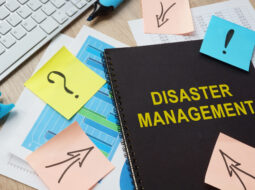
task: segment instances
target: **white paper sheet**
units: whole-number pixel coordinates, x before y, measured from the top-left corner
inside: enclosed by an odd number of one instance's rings
[[[212,15],[215,15],[250,29],[255,30],[255,12],[249,1],[250,0],[232,0],[228,1],[194,8],[191,9],[194,23],[195,27],[195,31],[191,34],[186,36],[180,35],[174,35],[144,34],[143,19],[133,20],[134,21],[129,21],[129,25],[138,46],[145,45],[167,43],[203,39],[208,25]]]
[[[35,117],[34,116],[31,111],[27,105],[27,102],[30,102],[30,96],[28,96],[32,93],[25,88],[16,105],[16,107],[9,116],[6,123],[0,131],[0,145],[1,149],[0,154],[0,174],[8,177],[18,181],[22,183],[37,189],[43,190],[47,190],[46,186],[43,183],[33,170],[26,162],[19,158],[11,154],[9,151],[13,144],[9,141],[12,135],[12,132],[18,129],[23,130],[26,126],[20,126],[10,125],[8,123],[13,120],[16,120],[16,118],[22,118],[27,109],[31,117]],[[73,39],[65,35],[60,35],[52,41],[50,45],[45,52],[40,62],[37,67],[37,70],[44,63],[53,55],[64,45],[69,45]]]

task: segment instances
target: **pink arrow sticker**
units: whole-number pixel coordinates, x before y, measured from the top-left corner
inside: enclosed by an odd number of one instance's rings
[[[97,184],[99,180],[100,180],[114,169],[114,167],[97,147],[93,143],[86,134],[82,130],[77,122],[75,122],[46,143],[31,154],[26,159],[31,166],[48,187],[49,189],[60,190],[68,190],[72,189],[79,190],[83,190],[90,189]]]
[[[206,173],[205,182],[206,183],[219,189],[226,190],[251,190],[255,189],[255,165],[254,161],[255,155],[255,149],[252,147],[221,133],[220,134],[217,141]]]
[[[194,30],[193,22],[189,3],[189,0],[156,0],[150,1],[146,0],[142,0],[142,6],[144,22],[144,29],[145,33],[169,34],[187,34],[193,32]]]

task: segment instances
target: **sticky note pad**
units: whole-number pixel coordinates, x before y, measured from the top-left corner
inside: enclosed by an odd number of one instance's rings
[[[29,155],[26,160],[36,172],[46,185],[47,185],[49,189],[56,190],[87,190],[91,188],[100,180],[104,177],[115,168],[97,147],[93,143],[83,131],[77,122],[75,122],[61,132],[50,140],[45,144]]]
[[[225,20],[213,15],[210,22],[205,36],[201,47],[200,52],[207,55],[229,64],[244,70],[249,71],[250,64],[253,53],[255,42],[255,32],[251,30]]]
[[[189,33],[194,31],[194,29],[192,17],[189,2],[189,0],[151,0],[153,1],[146,0],[142,0],[142,7],[144,22],[144,32],[147,33],[171,34],[184,34]]]
[[[69,119],[100,89],[105,83],[106,81],[98,75],[91,70],[81,62],[71,53],[64,47],[63,47],[37,72],[24,84],[29,89],[44,101],[66,118]]]
[[[247,189],[247,190],[255,188],[255,164],[254,160],[255,156],[255,150],[254,148],[243,143],[222,133],[220,133],[213,151],[209,165],[206,173],[205,182],[206,183],[219,189],[226,190],[242,190]]]

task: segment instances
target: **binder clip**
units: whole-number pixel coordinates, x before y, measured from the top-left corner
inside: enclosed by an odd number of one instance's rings
[[[7,104],[9,105],[1,104],[0,102],[0,119],[4,117],[6,115],[13,109],[15,105],[13,104]],[[0,91],[0,95],[1,97],[1,93]]]

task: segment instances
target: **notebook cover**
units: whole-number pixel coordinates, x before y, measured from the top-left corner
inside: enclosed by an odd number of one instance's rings
[[[214,188],[204,183],[205,176],[212,152],[218,136],[221,132],[251,146],[255,147],[255,122],[253,101],[255,97],[255,73],[252,65],[248,73],[201,54],[199,52],[202,41],[187,42],[150,46],[105,50],[105,59],[111,85],[119,119],[125,147],[136,189],[154,190],[159,189],[188,190],[209,190]],[[250,106],[245,103],[247,114],[238,115],[236,110],[224,110],[225,116],[217,117],[216,113],[211,111],[210,105],[227,104],[227,109],[231,108],[228,103],[239,103],[250,100]],[[181,88],[191,97],[188,89],[214,85],[221,86],[222,92],[214,93],[214,99],[208,90],[208,100],[201,90],[199,101],[189,100]],[[186,114],[191,107],[198,108],[202,119],[194,121],[188,117],[189,121],[181,113],[180,109]],[[168,90],[175,90],[177,95],[182,94],[178,102],[173,103],[176,98],[171,97],[171,104],[168,96],[164,97],[162,91],[168,92]],[[164,111],[171,113],[170,109],[174,112],[177,122],[167,122],[164,116]],[[151,92],[160,92],[163,104],[153,105],[160,102],[160,98],[155,96],[155,103],[153,104]],[[138,118],[139,113],[143,115],[145,122],[142,128]],[[204,118],[200,110],[200,106],[208,106],[208,109],[203,108]],[[146,116],[147,112],[151,118],[151,124]],[[193,99],[199,98],[193,94]],[[215,86],[211,88],[216,90]],[[160,114],[161,118],[156,113]]]

